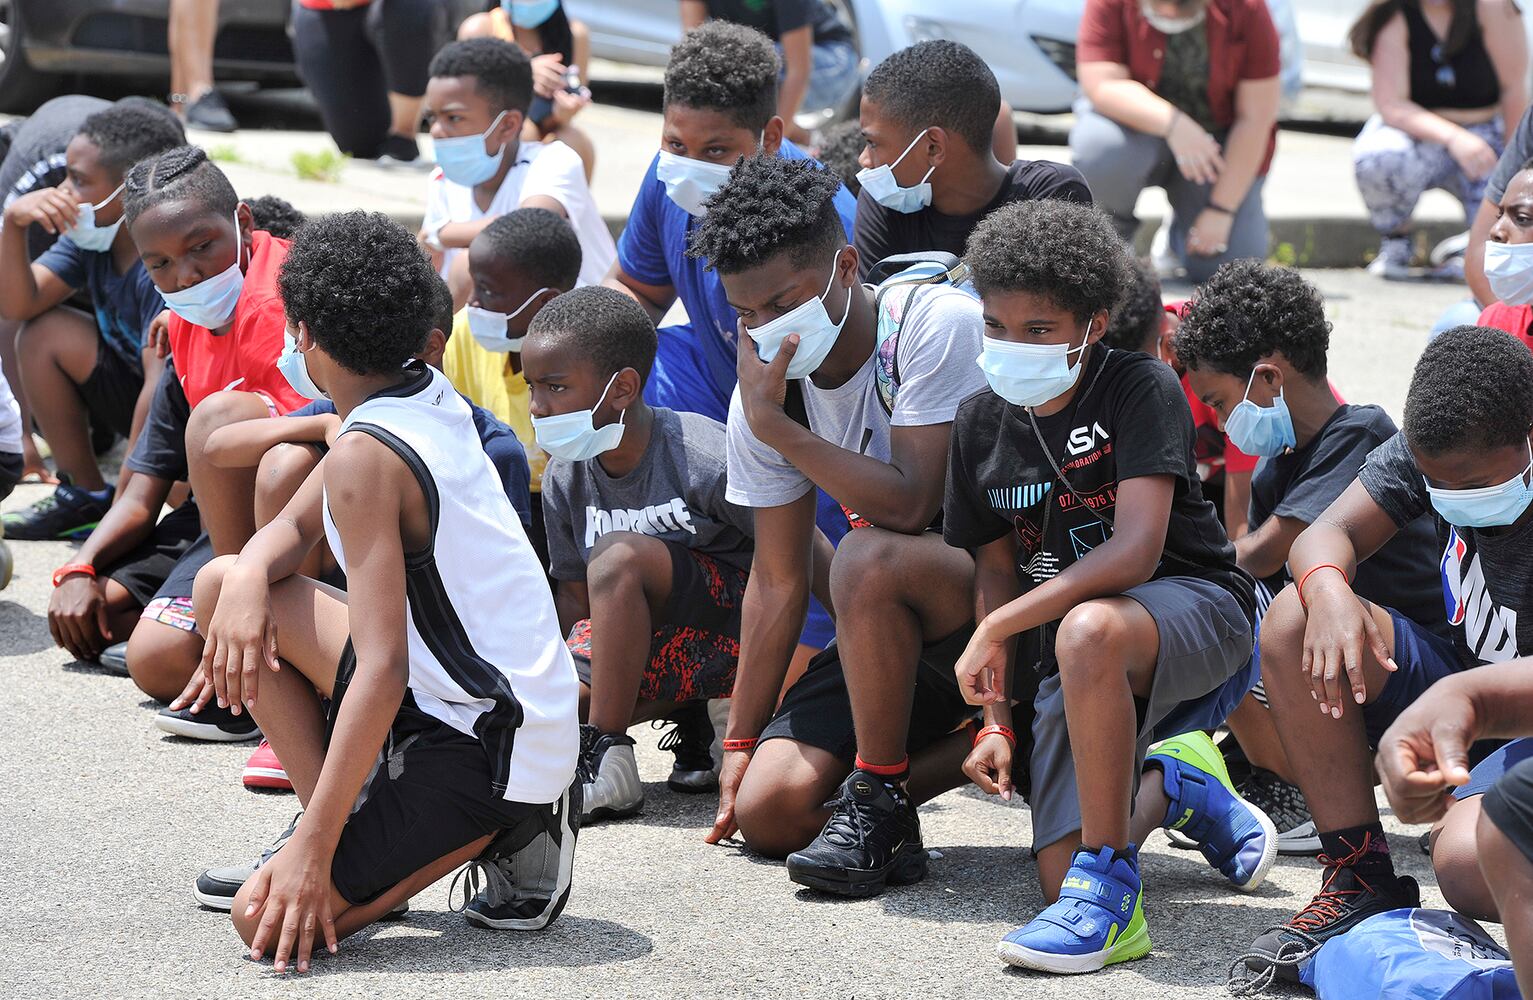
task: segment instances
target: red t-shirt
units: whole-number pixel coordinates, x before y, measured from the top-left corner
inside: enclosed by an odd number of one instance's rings
[[[1492,327],[1503,330],[1517,337],[1533,349],[1533,335],[1530,335],[1530,327],[1533,327],[1533,305],[1511,305],[1497,301],[1486,307],[1479,318],[1479,325]]]
[[[284,414],[310,402],[295,392],[275,364],[284,346],[285,314],[276,283],[278,270],[286,255],[289,242],[258,230],[252,234],[251,256],[229,332],[217,336],[204,327],[191,324],[172,311],[168,331],[172,357],[188,402],[194,408],[211,393],[229,389],[258,391],[269,397]]]

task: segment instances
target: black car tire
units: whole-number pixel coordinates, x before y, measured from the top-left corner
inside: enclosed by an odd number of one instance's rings
[[[35,70],[27,60],[24,51],[25,29],[21,8],[29,0],[0,0],[0,111],[29,114],[39,105],[59,92],[64,79],[56,74]]]

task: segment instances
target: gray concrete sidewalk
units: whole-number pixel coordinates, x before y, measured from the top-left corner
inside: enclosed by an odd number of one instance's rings
[[[1360,267],[1378,247],[1353,178],[1349,138],[1286,130],[1280,134],[1276,159],[1265,189],[1265,201],[1272,228],[1274,254],[1284,261],[1315,267]],[[340,167],[338,182],[302,181],[293,170],[293,153],[334,152],[334,146],[323,132],[247,130],[231,136],[194,132],[193,139],[212,151],[243,195],[277,194],[309,214],[356,207],[386,212],[408,226],[418,226],[424,210],[426,168],[384,168],[367,161],[349,161]],[[644,172],[658,147],[661,126],[659,114],[594,104],[578,120],[597,145],[597,162],[593,189],[599,208],[615,232],[621,230]],[[1416,213],[1424,245],[1465,228],[1458,200],[1438,190],[1425,195]],[[1139,200],[1143,242],[1168,208],[1162,191],[1150,188]],[[1062,145],[1028,145],[1020,149],[1019,156],[1069,162],[1069,149]],[[422,145],[429,155],[430,137],[422,136]]]

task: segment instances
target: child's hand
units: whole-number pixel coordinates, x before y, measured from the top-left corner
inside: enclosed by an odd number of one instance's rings
[[[234,716],[253,706],[257,697],[259,669],[263,663],[274,672],[280,669],[277,653],[277,638],[270,602],[269,584],[259,576],[239,574],[237,567],[226,573],[216,609],[209,624],[200,668],[209,671],[220,707],[227,707]]]
[[[1322,713],[1340,720],[1349,685],[1352,700],[1359,705],[1365,704],[1367,696],[1364,672],[1365,658],[1372,656],[1390,673],[1398,669],[1368,607],[1354,594],[1341,574],[1331,572],[1311,578],[1307,586],[1308,612],[1301,669],[1309,675],[1312,692]]]
[[[51,593],[48,610],[49,627],[55,642],[77,659],[84,661],[94,661],[102,650],[112,639],[106,606],[101,587],[96,579],[84,574],[77,574],[66,578]]]
[[[965,701],[972,705],[992,704],[1004,700],[1007,668],[1006,640],[993,637],[983,623],[975,631],[955,668],[956,678]]]
[[[1383,787],[1397,818],[1406,823],[1429,823],[1441,818],[1449,806],[1448,791],[1470,781],[1467,748],[1473,741],[1478,729],[1473,703],[1449,682],[1436,686],[1406,709],[1387,730],[1378,747],[1376,763]]]
[[[719,804],[714,824],[711,830],[705,837],[705,843],[714,844],[733,836],[739,831],[735,818],[734,802],[751,757],[751,752],[735,750],[724,753],[719,775]]]
[[[339,948],[333,913],[329,873],[332,859],[322,857],[299,840],[300,834],[295,833],[293,839],[254,874],[245,915],[249,918],[262,915],[252,939],[250,957],[259,962],[268,946],[275,940],[273,959],[275,972],[287,971],[289,957],[295,959],[298,972],[307,972],[317,932],[322,932],[325,944],[333,955]]]
[[[154,317],[145,333],[144,343],[146,348],[152,348],[156,358],[163,359],[170,355],[170,346],[168,338],[168,326],[171,312],[167,309],[162,311]]]
[[[17,199],[4,211],[5,224],[23,227],[38,224],[48,233],[56,235],[62,234],[74,226],[78,218],[78,205],[74,198],[57,188],[48,188],[32,192]]]
[[[193,715],[198,714],[214,695],[215,691],[210,668],[200,660],[182,693],[168,705],[174,711],[189,707]]]
[[[781,345],[776,355],[770,363],[761,360],[757,352],[757,346],[742,321],[739,326],[739,343],[737,351],[737,373],[741,402],[748,424],[758,438],[762,438],[762,428],[772,416],[783,416],[786,399],[786,370],[799,345],[798,335],[790,335]]]
[[[1002,800],[1010,801],[1012,793],[1012,750],[1010,742],[1002,734],[993,732],[979,741],[971,751],[961,768],[975,785],[987,794],[999,795]]]

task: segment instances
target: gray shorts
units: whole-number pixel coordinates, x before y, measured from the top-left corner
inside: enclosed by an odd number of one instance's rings
[[[1191,577],[1171,577],[1151,581],[1124,592],[1151,613],[1161,637],[1149,701],[1135,703],[1141,713],[1137,736],[1134,790],[1150,744],[1182,733],[1219,726],[1250,689],[1258,677],[1250,622],[1234,596],[1217,584]],[[1034,852],[1080,828],[1080,807],[1058,671],[1040,680],[1033,723],[1034,746],[1031,758],[1031,800]]]

